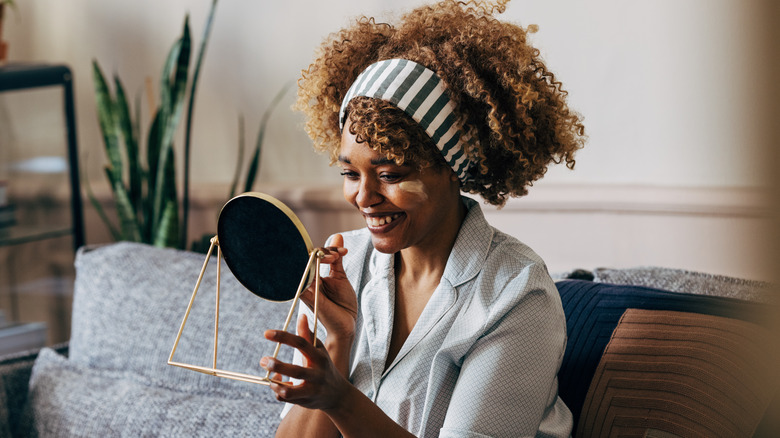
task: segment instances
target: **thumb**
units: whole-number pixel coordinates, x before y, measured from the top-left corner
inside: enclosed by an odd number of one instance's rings
[[[345,277],[345,273],[343,267],[342,259],[345,254],[346,256],[346,250],[344,247],[344,240],[342,234],[335,234],[331,240],[329,248],[334,249],[339,253],[339,256],[334,263],[331,264],[330,269],[330,276]]]
[[[344,247],[344,243],[343,236],[340,234],[335,234],[333,237],[332,241],[330,246],[340,247]]]

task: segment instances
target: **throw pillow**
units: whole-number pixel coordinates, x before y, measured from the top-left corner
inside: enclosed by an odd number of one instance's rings
[[[775,363],[767,352],[772,340],[770,332],[748,322],[715,316],[681,312],[628,309],[620,320],[602,357],[586,398],[577,429],[578,437],[641,436],[650,431],[688,437],[747,437],[752,436],[776,390],[776,385],[769,384]]]
[[[564,280],[556,283],[560,294],[566,318],[568,340],[559,374],[559,394],[573,414],[575,429],[590,384],[604,350],[620,318],[628,307],[654,310],[671,310],[716,315],[754,322],[767,320],[767,307],[758,303],[719,297],[680,293],[638,286],[618,285],[578,280]]]

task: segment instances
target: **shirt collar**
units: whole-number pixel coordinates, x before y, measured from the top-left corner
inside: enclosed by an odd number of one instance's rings
[[[450,254],[442,277],[451,283],[454,288],[475,277],[481,270],[487,258],[494,233],[494,229],[487,222],[477,201],[467,197],[460,198],[468,210]]]

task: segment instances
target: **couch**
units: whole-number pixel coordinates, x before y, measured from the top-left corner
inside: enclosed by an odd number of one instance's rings
[[[772,316],[777,305],[768,284],[678,270],[655,268],[639,268],[631,270],[599,269],[569,273],[556,281],[567,317],[569,339],[559,377],[559,393],[575,415],[575,436],[774,436],[773,411],[777,405],[771,330]],[[71,338],[67,344],[0,358],[0,436],[232,436],[272,437],[282,408],[265,386],[212,377],[166,364],[204,257],[200,254],[125,242],[92,248],[83,248],[77,253]],[[249,374],[264,374],[257,361],[275,346],[262,338],[263,329],[281,327],[290,303],[264,302],[245,290],[222,264],[218,368]],[[214,336],[215,261],[204,277],[173,360],[210,367]],[[283,347],[279,356],[288,361],[293,352]]]

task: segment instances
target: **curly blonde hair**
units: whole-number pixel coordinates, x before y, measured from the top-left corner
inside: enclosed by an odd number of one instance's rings
[[[305,128],[316,150],[329,153],[332,165],[338,158],[341,137],[338,114],[344,96],[354,80],[367,66],[379,60],[401,58],[417,62],[436,72],[444,83],[468,133],[479,140],[465,151],[471,162],[476,164],[469,181],[462,184],[462,191],[481,195],[488,203],[500,206],[511,196],[524,196],[531,185],[545,174],[548,164],[565,162],[570,169],[575,165],[574,153],[584,145],[585,133],[580,116],[569,108],[566,102],[567,93],[541,60],[538,50],[527,43],[527,33],[534,31],[532,25],[527,29],[498,20],[492,15],[504,12],[508,0],[489,3],[476,1],[460,2],[445,0],[433,5],[420,7],[404,15],[397,25],[378,23],[372,18],[362,17],[351,26],[331,35],[320,47],[313,63],[301,73],[296,108],[303,111],[307,117]],[[411,163],[420,167],[447,165],[435,145],[422,128],[401,110],[382,100],[358,96],[347,105],[350,131],[361,141],[400,164]]]

